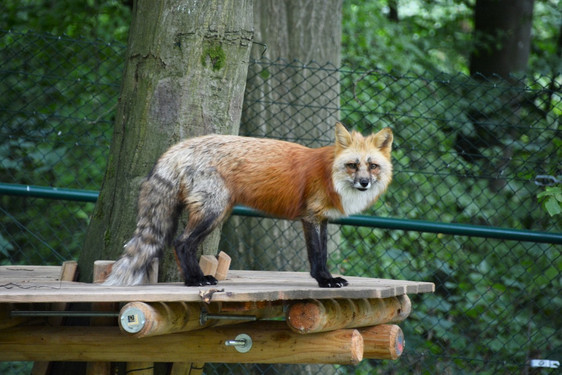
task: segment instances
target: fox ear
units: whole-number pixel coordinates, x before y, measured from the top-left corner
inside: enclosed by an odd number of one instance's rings
[[[380,149],[382,153],[389,157],[391,151],[393,140],[393,134],[391,129],[387,127],[388,128],[384,128],[375,134],[370,137],[372,142],[375,147]]]
[[[344,149],[350,146],[352,142],[352,138],[351,135],[342,123],[336,121],[335,138],[336,142],[336,146],[339,148],[344,148]]]

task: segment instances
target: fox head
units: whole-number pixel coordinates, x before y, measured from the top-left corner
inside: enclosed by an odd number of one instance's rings
[[[392,178],[391,150],[393,139],[391,128],[385,128],[376,133],[366,137],[355,131],[350,133],[339,121],[336,125],[335,159],[332,170],[332,174],[335,190],[340,194],[346,214],[358,213],[366,208],[376,200],[386,189]]]

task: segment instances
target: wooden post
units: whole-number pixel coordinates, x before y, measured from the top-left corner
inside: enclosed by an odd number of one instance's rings
[[[0,303],[0,330],[3,329],[19,325],[20,324],[32,320],[28,317],[11,317],[11,312],[14,308],[13,304],[9,303]]]
[[[33,327],[27,326],[15,327],[4,330],[0,336],[0,361],[19,361],[28,360],[126,362],[141,359],[153,362],[192,362],[196,363],[209,362],[232,363],[299,363],[356,364],[362,360],[364,349],[363,337],[356,329],[346,329],[307,335],[301,335],[290,330],[284,322],[268,321],[229,326],[136,339],[122,334],[117,327]],[[252,346],[248,352],[240,353],[232,346],[225,346],[225,341],[234,339],[243,332],[252,338]]]
[[[111,272],[114,261],[100,260],[94,262],[93,275],[93,283],[103,283]],[[86,368],[86,375],[110,375],[111,369],[111,363],[104,361],[98,361],[96,362],[88,362]],[[109,302],[97,302],[92,304],[92,311],[113,311],[115,308],[115,303]],[[114,324],[114,318],[100,317],[90,319],[90,325],[97,327],[106,326]]]
[[[126,374],[131,375],[154,375],[154,362],[146,361],[131,361],[126,363]],[[159,259],[154,259],[150,265],[151,269],[149,273],[150,277],[151,278],[147,281],[151,284],[156,284],[158,281],[158,277]]]
[[[76,261],[64,261],[61,268],[60,281],[75,281],[77,274],[77,269],[78,265]],[[68,303],[64,302],[58,302],[50,304],[50,311],[64,311],[68,308]],[[49,324],[55,326],[62,325],[63,318],[59,317],[49,317]]]
[[[61,268],[60,279],[62,281],[74,281],[77,275],[77,267],[78,265],[76,261],[64,261]],[[51,362],[45,361],[35,361],[30,375],[47,375],[51,366]],[[50,307],[51,311],[67,311],[68,304],[64,302],[58,302],[56,303],[51,303]],[[47,319],[51,326],[59,326],[63,324],[63,317],[51,317]]]
[[[137,362],[131,361],[126,363],[126,374],[129,375],[153,375],[154,371],[154,363],[152,362]]]
[[[376,326],[364,328],[360,328],[359,331],[363,337],[364,341],[364,358],[375,359],[390,359],[395,360],[401,355],[405,347],[405,342],[402,330],[399,326],[395,325],[382,324]]]
[[[178,362],[174,362],[170,374],[171,375],[203,375],[203,372],[205,363],[196,363]]]
[[[402,321],[408,317],[411,311],[411,303],[407,295],[382,299],[368,299],[308,300],[291,304],[286,312],[287,323],[295,332],[304,333],[323,332],[343,328],[351,328],[372,326],[385,323],[394,323]]]

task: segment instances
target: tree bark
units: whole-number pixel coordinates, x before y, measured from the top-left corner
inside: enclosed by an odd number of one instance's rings
[[[251,66],[248,76],[240,134],[251,136],[278,138],[303,144],[310,147],[318,147],[333,143],[335,121],[339,120],[339,75],[338,70],[340,63],[342,0],[321,1],[306,0],[288,1],[268,0],[256,2],[254,12],[255,41],[267,45],[253,44],[252,57],[258,61]],[[232,256],[232,269],[305,271],[309,269],[301,222],[283,220],[239,217],[232,216],[223,228],[221,248]],[[277,366],[253,365],[249,372],[265,375],[272,373],[280,374],[287,370],[292,374],[333,374],[333,366],[310,365],[288,368]],[[329,225],[329,251],[333,253],[339,242],[339,227]],[[278,59],[280,64],[271,64]]]
[[[135,3],[120,97],[109,160],[100,195],[86,235],[84,250],[80,258],[81,281],[91,280],[93,261],[99,259],[115,259],[122,253],[124,243],[131,237],[135,226],[138,191],[140,184],[164,150],[184,138],[211,133],[238,133],[252,37],[252,0],[236,1],[217,0],[202,2],[191,0],[141,1]],[[178,279],[175,263],[166,259],[161,266],[161,275],[165,280]],[[219,237],[214,235],[214,240],[207,241],[205,251],[215,253]]]
[[[526,69],[530,52],[532,16],[534,0],[476,0],[474,15],[475,30],[474,32],[475,46],[470,58],[470,68],[471,76],[479,73],[485,76],[499,75],[504,78],[509,78],[510,74],[522,72]]]
[[[267,45],[265,52],[263,46],[256,43],[251,54],[259,62],[252,65],[249,73],[240,133],[244,135],[277,138],[297,142],[313,148],[333,143],[334,124],[339,118],[339,75],[336,69],[340,63],[341,17],[341,0],[321,2],[307,0],[293,1],[270,1],[259,1],[254,7],[255,41]],[[224,227],[221,248],[230,253],[233,259],[232,268],[272,270],[308,270],[306,251],[300,222],[271,219],[232,217]],[[332,228],[330,248],[334,250],[337,234]],[[285,60],[278,64],[270,64],[280,58]]]

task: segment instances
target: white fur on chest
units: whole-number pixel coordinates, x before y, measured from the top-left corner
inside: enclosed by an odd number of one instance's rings
[[[384,187],[377,183],[373,184],[367,191],[360,191],[353,187],[346,181],[342,181],[338,183],[335,183],[335,191],[339,194],[344,211],[343,215],[339,210],[333,209],[329,210],[324,214],[328,217],[332,219],[350,215],[357,214],[367,209],[384,190]]]

